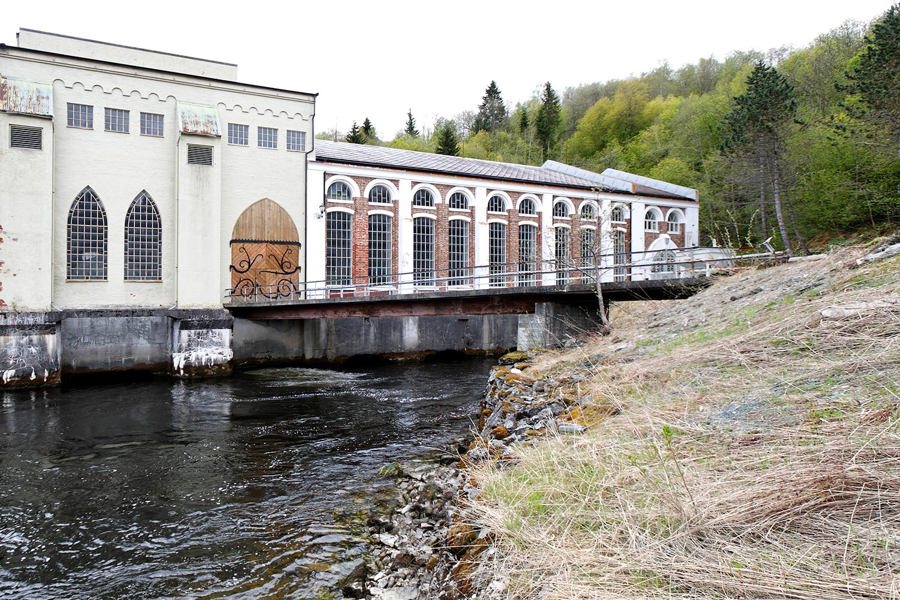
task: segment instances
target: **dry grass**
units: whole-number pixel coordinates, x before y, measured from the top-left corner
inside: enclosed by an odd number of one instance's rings
[[[477,475],[484,493],[472,506],[472,518],[495,534],[499,551],[484,565],[482,574],[508,581],[507,597],[548,599],[680,597],[727,598],[900,598],[900,301],[900,262],[897,258],[856,269],[847,266],[863,250],[850,248],[819,262],[788,265],[736,275],[687,301],[627,305],[614,321],[616,336],[591,340],[580,349],[546,354],[532,366],[532,374],[564,380],[575,370],[589,378],[578,384],[600,403],[615,403],[623,412],[596,425],[585,436],[562,438],[518,449],[519,461],[512,469],[486,465]],[[835,306],[860,308],[844,319],[822,319],[822,311]]]

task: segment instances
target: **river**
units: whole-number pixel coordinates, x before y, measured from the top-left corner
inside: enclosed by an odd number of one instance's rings
[[[492,361],[476,359],[433,363],[395,364],[339,370],[287,368],[246,371],[227,378],[196,381],[151,380],[0,393],[0,598],[327,598],[336,593],[340,578],[358,564],[367,547],[354,523],[392,483],[378,475],[379,468],[444,446],[470,430]]]

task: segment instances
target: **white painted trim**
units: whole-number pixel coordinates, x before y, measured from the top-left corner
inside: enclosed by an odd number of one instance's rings
[[[500,223],[508,225],[508,219],[496,218],[488,218],[486,223]]]
[[[452,214],[448,216],[448,221],[453,220],[462,220],[467,222],[471,222],[472,218],[468,216],[456,215]]]
[[[369,215],[380,214],[388,216],[392,218],[393,220],[394,214],[392,211],[383,210],[379,209],[371,209],[367,211],[368,216]]]
[[[555,229],[558,228],[563,228],[570,229],[572,228],[571,224],[563,223],[554,223],[551,227]]]
[[[680,224],[684,223],[686,219],[684,213],[681,209],[672,207],[666,213],[665,219],[668,223],[669,219],[669,216],[673,214],[679,215],[679,222]]]
[[[518,225],[527,225],[537,227],[535,228],[539,227],[539,223],[534,221],[520,221],[519,220]]]
[[[436,214],[426,213],[413,213],[412,215],[412,219],[421,218],[427,218],[432,220],[436,220],[437,219]],[[415,207],[420,209],[423,207]]]
[[[435,201],[435,205],[442,203],[441,195],[436,186],[428,183],[420,183],[412,187],[410,194],[410,201],[412,204],[416,192],[421,189],[426,189],[433,194]],[[434,208],[432,207],[424,207],[413,204],[413,208]]]
[[[339,181],[347,184],[350,188],[354,198],[362,196],[358,184],[352,178],[344,175],[332,175],[325,181],[324,190],[324,196],[327,200],[327,193],[332,184]],[[328,200],[332,202],[336,200]],[[351,198],[350,202],[352,202]]]
[[[370,191],[377,185],[382,185],[388,188],[391,193],[391,203],[398,201],[399,191],[390,181],[383,179],[374,179],[366,185],[363,196],[368,200]]]
[[[595,230],[597,229],[596,225],[580,225],[580,229],[586,229]]]
[[[356,212],[352,209],[341,207],[331,207],[326,209],[326,213],[336,212],[340,212],[347,213],[352,215]]]
[[[510,196],[505,192],[498,190],[493,190],[487,197],[487,201],[488,203],[493,196],[499,196],[503,199],[504,203],[504,212],[508,211],[513,206],[512,201]],[[489,211],[495,213],[498,211]]]

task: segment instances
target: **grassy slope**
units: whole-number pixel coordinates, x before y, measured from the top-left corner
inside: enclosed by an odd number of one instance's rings
[[[483,491],[472,507],[472,517],[495,535],[497,552],[482,563],[482,575],[506,583],[506,594],[514,598],[772,597],[799,598],[900,598],[900,257],[856,267],[854,260],[867,250],[851,247],[814,262],[794,263],[732,275],[687,301],[624,304],[614,315],[615,331],[611,337],[590,339],[579,349],[542,354],[527,373],[557,382],[559,393],[591,394],[598,405],[617,407],[619,415],[598,419],[584,436],[561,437],[518,449],[518,463],[504,469],[486,464],[476,475]],[[834,307],[850,308],[842,319],[827,310]]]

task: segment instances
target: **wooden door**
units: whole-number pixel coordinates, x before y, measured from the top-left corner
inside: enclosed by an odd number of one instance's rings
[[[293,297],[299,292],[300,262],[300,245],[297,230],[289,214],[276,203],[268,199],[262,199],[247,208],[239,217],[233,229],[231,242],[231,283],[233,294],[247,298],[272,299]]]

